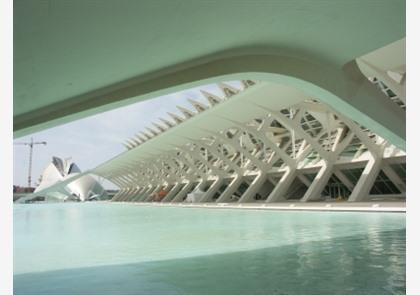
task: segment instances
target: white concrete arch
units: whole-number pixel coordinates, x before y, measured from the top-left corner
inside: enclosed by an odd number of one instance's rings
[[[169,73],[158,78],[142,77],[121,85],[114,86],[105,93],[103,91],[86,95],[74,100],[73,106],[51,114],[51,108],[34,113],[19,116],[14,119],[15,138],[52,125],[69,121],[73,117],[80,117],[135,102],[141,99],[147,99],[202,85],[231,80],[253,80],[264,81],[292,87],[331,106],[339,112],[345,113],[360,124],[379,134],[397,146],[404,149],[405,145],[405,112],[396,106],[363,75],[355,61],[351,61],[341,68],[323,63],[315,60],[308,60],[271,53],[262,54],[237,54],[233,57],[227,53],[222,53],[208,58],[205,62],[184,67],[173,73]],[[90,109],[86,110],[88,100]]]

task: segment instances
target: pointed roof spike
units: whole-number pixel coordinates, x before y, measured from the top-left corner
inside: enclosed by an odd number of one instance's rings
[[[175,107],[179,110],[185,115],[186,119],[192,118],[195,114],[195,113],[190,110],[180,106],[177,106]]]
[[[207,108],[208,110],[208,106],[198,101],[191,99],[187,99],[190,104],[200,113],[206,110]]]
[[[129,138],[128,140],[134,145],[134,147],[138,146],[139,144],[140,143],[133,138]]]
[[[179,124],[183,122],[184,120],[184,119],[175,114],[174,114],[170,112],[168,112],[168,115],[173,118],[176,123]]]
[[[161,125],[157,123],[153,122],[152,123],[158,130],[162,132],[166,131],[166,128],[165,128]]]
[[[149,132],[155,136],[156,136],[160,133],[155,130],[151,128],[147,127],[145,127]]]
[[[145,136],[140,135],[140,132],[136,134],[135,137],[143,143],[148,140],[146,139],[148,138],[143,137]]]
[[[127,139],[126,142],[131,148],[134,148],[136,145],[134,142],[129,139]]]
[[[206,98],[209,102],[211,106],[213,106],[219,103],[222,99],[215,95],[203,90],[200,90],[200,91]]]
[[[136,146],[140,145],[142,143],[139,139],[134,136],[134,137],[131,138],[131,140],[135,142]]]
[[[239,90],[225,83],[218,83],[218,87],[225,93],[226,97],[227,98],[228,98],[240,92]]]
[[[256,82],[251,80],[241,80],[241,82],[245,89],[250,87],[256,84]]]
[[[128,143],[124,142],[122,143],[127,150],[130,150],[132,148]]]
[[[168,128],[172,128],[174,125],[175,124],[163,118],[159,118],[159,120],[165,124]]]
[[[152,138],[152,137],[154,137],[149,134],[143,131],[140,132],[140,133],[145,136],[148,140]]]

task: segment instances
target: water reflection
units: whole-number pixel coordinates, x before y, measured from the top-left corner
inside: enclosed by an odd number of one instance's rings
[[[373,214],[317,214],[218,210],[208,210],[125,207],[110,205],[103,207],[93,206],[81,207],[77,205],[69,208],[36,208],[31,213],[28,206],[15,213],[15,269],[14,284],[15,294],[215,294],[405,294],[405,215]]]
[[[241,252],[135,264],[98,267],[17,275],[15,277],[15,294],[56,294],[57,290],[62,294],[87,294],[91,292],[105,294],[136,294],[131,292],[136,289],[137,294],[283,294],[405,294],[404,275],[404,231],[381,232],[377,237],[383,243],[386,254],[381,259],[375,258],[375,263],[383,266],[373,271],[370,267],[374,245],[367,249],[363,249],[361,241],[368,239],[368,235],[332,239],[332,243],[323,241],[303,243],[297,246],[286,246]],[[387,247],[385,242],[390,242],[394,249]],[[77,287],[70,281],[77,279]],[[360,259],[353,255],[358,251]],[[331,244],[341,246],[329,248]],[[388,259],[389,252],[392,258]]]

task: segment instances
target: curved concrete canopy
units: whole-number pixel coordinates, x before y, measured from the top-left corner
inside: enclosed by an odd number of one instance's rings
[[[397,118],[402,116],[400,111],[385,103],[385,112],[373,109],[365,116],[366,107],[362,101],[371,96],[381,99],[360,77],[352,60],[405,36],[405,1],[263,1],[240,3],[233,1],[214,2],[184,1],[128,1],[121,3],[113,1],[57,1],[49,2],[32,0],[14,3],[14,126],[16,137],[119,106],[194,86],[215,81],[243,78],[267,80],[294,85],[310,94],[326,100],[339,111],[350,110],[352,117],[401,147],[405,143],[404,124],[381,120],[391,113]],[[347,72],[342,70],[345,64],[349,64]]]

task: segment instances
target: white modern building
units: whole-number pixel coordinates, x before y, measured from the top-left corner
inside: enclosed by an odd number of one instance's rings
[[[115,183],[121,190],[112,200],[128,202],[232,202],[261,202],[272,203],[294,201],[336,200],[361,201],[377,199],[384,200],[405,200],[406,105],[405,18],[405,1],[274,1],[252,5],[238,5],[238,1],[211,2],[190,1],[186,4],[181,1],[133,1],[119,5],[117,14],[112,0],[99,3],[56,1],[52,7],[41,1],[32,0],[14,4],[14,138],[126,105],[199,86],[218,83],[225,93],[222,98],[206,92],[207,104],[191,101],[192,108],[179,108],[179,112],[152,124],[147,130],[142,130],[126,142],[127,151],[90,171]],[[234,88],[225,81],[244,81],[240,90]]]
[[[39,185],[32,194],[19,200],[19,202],[44,201],[49,202],[86,201],[103,199],[108,195],[100,183],[95,178],[90,175],[82,173],[78,166],[69,159],[62,159],[57,157],[53,157],[51,162],[44,171],[41,177],[41,181]]]
[[[404,135],[406,101],[405,94],[405,38],[356,59],[357,66],[367,83],[363,88],[380,102],[381,116],[394,125],[384,126],[370,121],[370,125],[376,132],[364,125],[363,119],[353,118],[351,108],[337,107],[337,101],[332,101],[326,93],[320,92],[316,95],[294,85],[249,79],[241,81],[241,87],[236,88],[226,82],[218,83],[223,96],[201,91],[208,103],[190,99],[191,108],[177,106],[179,113],[168,113],[168,118],[161,118],[125,142],[126,151],[93,169],[82,174],[74,163],[55,158],[43,173],[43,180],[34,194],[42,194],[65,200],[73,199],[84,201],[101,195],[104,191],[88,173],[103,177],[118,186],[120,190],[111,200],[123,202],[200,203],[264,203],[338,201],[360,202],[369,201],[405,201],[406,193],[405,167],[406,159]],[[402,129],[397,137],[390,130]]]
[[[97,167],[93,172],[113,182],[121,189],[112,201],[133,202],[196,202],[200,203],[261,202],[272,203],[294,201],[376,201],[405,200],[405,148],[395,144],[352,119],[347,113],[338,111],[322,96],[316,97],[294,87],[274,83],[243,79],[241,89],[237,89],[226,83],[219,83],[225,97],[203,91],[207,105],[191,99],[191,108],[178,107],[180,114],[168,113],[168,118],[162,118],[126,141],[126,152]],[[372,89],[381,93],[383,97],[383,104],[393,110],[392,117],[396,121],[405,119],[405,40],[401,40],[357,60],[358,66],[371,84]]]

